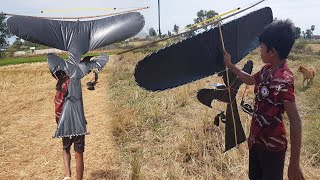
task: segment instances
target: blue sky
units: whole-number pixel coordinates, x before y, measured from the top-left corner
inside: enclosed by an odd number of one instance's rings
[[[149,6],[150,9],[140,11],[144,16],[146,21],[145,32],[151,27],[158,28],[158,7],[157,9],[158,0],[88,0],[9,0],[0,0],[1,4],[0,11],[7,13],[14,13],[26,15],[47,16],[81,16],[105,14],[111,13],[115,11],[107,11],[89,10],[65,12],[55,13],[57,12],[39,13],[43,10],[63,10],[73,8],[125,8],[122,10],[126,10],[130,8],[143,7]],[[177,0],[160,0],[161,12],[161,31],[165,34],[168,30],[172,31],[175,23],[182,29],[188,24],[192,24],[198,10],[213,10],[221,14],[234,8],[247,6],[258,1],[255,0],[228,0],[224,1],[218,0],[199,0],[195,1]],[[320,35],[320,0],[267,0],[249,11],[257,10],[262,7],[268,6],[272,8],[274,16],[280,19],[291,19],[296,26],[300,27],[303,31],[312,26],[310,25],[315,25],[315,29],[314,34]]]

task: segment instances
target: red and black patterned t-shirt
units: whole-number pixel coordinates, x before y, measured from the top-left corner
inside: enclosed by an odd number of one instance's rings
[[[59,122],[63,107],[65,99],[65,98],[64,94],[60,91],[56,91],[55,100],[54,98],[55,106],[56,123],[58,124]],[[68,87],[70,83],[70,79],[68,79],[68,80],[64,82],[61,86],[63,91],[65,92],[68,91]]]
[[[287,146],[287,141],[285,128],[283,120],[284,106],[284,102],[295,102],[294,89],[294,80],[293,75],[291,71],[288,67],[287,62],[279,67],[279,69],[272,73],[272,67],[270,64],[266,65],[258,72],[254,76],[256,81],[255,88],[255,101],[254,112],[250,130],[249,140],[248,138],[249,149],[256,145],[264,149],[271,151],[279,151],[285,149]]]

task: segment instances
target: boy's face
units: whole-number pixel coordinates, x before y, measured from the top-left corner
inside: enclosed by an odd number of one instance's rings
[[[69,78],[67,74],[64,72],[61,74],[61,79],[64,79],[62,80],[67,79]]]
[[[270,63],[270,53],[271,51],[268,52],[268,50],[267,46],[263,43],[261,43],[260,46],[260,52],[261,58],[264,63]]]
[[[279,57],[278,52],[273,48],[268,51],[268,50],[267,46],[263,43],[261,43],[260,46],[260,51],[261,59],[262,59],[264,63],[272,63],[277,61],[280,60]]]
[[[59,72],[56,72],[54,75],[54,77],[57,78],[55,79],[59,81],[64,80],[69,78],[67,74],[63,71]]]

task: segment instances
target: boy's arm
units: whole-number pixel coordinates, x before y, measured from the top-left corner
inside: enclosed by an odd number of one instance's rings
[[[59,79],[56,84],[56,90],[61,92],[62,90],[62,85],[63,81],[60,79]]]
[[[231,57],[230,54],[228,54],[225,50],[224,55],[224,60],[225,64],[231,71],[237,75],[242,82],[248,85],[254,85],[256,82],[254,76],[251,75],[245,72],[238,68],[234,65],[233,65],[231,61]]]
[[[301,143],[302,129],[301,120],[299,114],[297,110],[296,103],[294,102],[284,102],[284,104],[285,110],[289,118],[290,122],[290,135],[291,149],[291,153],[288,171],[288,174],[289,180],[297,179],[298,180],[304,179],[302,171],[300,167],[300,155]]]
[[[61,92],[65,95],[63,96],[67,96],[68,94],[67,88],[66,90],[62,87],[63,83],[67,81],[69,79],[67,78],[62,78],[60,79],[59,79],[56,85],[56,90]]]

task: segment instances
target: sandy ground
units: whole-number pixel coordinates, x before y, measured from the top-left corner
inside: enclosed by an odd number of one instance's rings
[[[64,176],[64,171],[62,157],[62,146],[61,139],[55,139],[51,138],[55,131],[56,127],[54,116],[55,79],[53,79],[48,69],[47,63],[35,63],[0,67],[0,140],[0,179],[62,179]],[[106,97],[107,93],[107,85],[106,80],[108,72],[106,67],[99,77],[99,82],[96,87],[96,91],[88,91],[84,85],[90,77],[85,77],[82,82],[83,86],[83,96],[86,118],[88,122],[88,128],[90,135],[86,136],[85,165],[84,179],[118,179],[119,175],[118,164],[118,157],[112,137],[111,131],[108,125],[110,121],[108,117]],[[74,157],[72,157],[72,170],[73,178],[75,178],[75,164]]]

